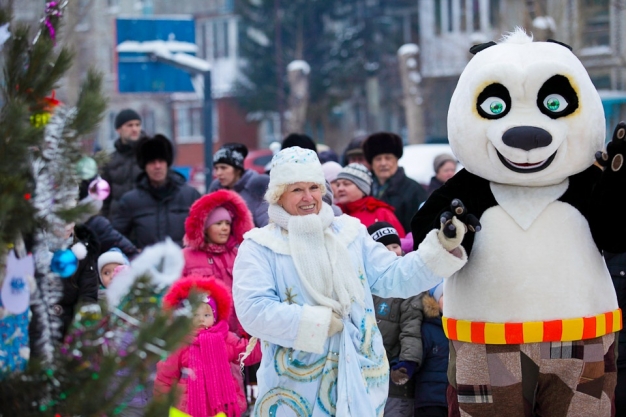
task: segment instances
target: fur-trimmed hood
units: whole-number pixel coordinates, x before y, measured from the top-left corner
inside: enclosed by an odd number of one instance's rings
[[[423,310],[425,317],[430,318],[435,318],[440,317],[440,313],[439,306],[438,302],[436,301],[434,297],[427,293],[422,297]]]
[[[226,245],[229,250],[243,242],[243,235],[254,227],[252,216],[245,202],[236,192],[227,190],[219,190],[203,196],[194,203],[190,209],[189,215],[185,222],[185,235],[183,241],[185,246],[195,249],[205,251],[209,248],[209,244],[205,240],[204,235],[205,221],[209,214],[216,208],[222,206],[229,211],[232,218],[231,229],[231,235]]]
[[[166,294],[163,300],[163,306],[167,309],[174,309],[180,306],[181,302],[189,297],[192,290],[203,293],[205,293],[215,300],[217,307],[217,321],[227,321],[230,317],[232,309],[232,294],[226,285],[222,282],[212,277],[206,278],[196,275],[191,275],[180,279],[172,285]]]

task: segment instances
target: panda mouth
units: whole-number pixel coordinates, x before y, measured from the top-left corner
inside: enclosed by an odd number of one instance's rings
[[[556,156],[556,152],[554,153],[548,158],[542,161],[535,163],[517,163],[512,161],[505,157],[496,149],[497,154],[501,162],[509,169],[515,172],[522,173],[532,173],[541,171],[548,167],[552,162]]]

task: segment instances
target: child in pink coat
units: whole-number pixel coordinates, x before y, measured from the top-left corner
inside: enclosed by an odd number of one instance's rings
[[[253,220],[244,200],[235,192],[227,190],[219,190],[199,198],[191,207],[189,215],[185,223],[184,250],[185,265],[182,273],[183,277],[193,274],[205,277],[214,277],[224,282],[228,288],[232,290],[233,280],[232,271],[238,247],[243,240],[243,235],[254,227]],[[242,334],[238,321],[233,313],[229,322],[231,331]]]
[[[154,390],[157,396],[168,392],[175,383],[179,391],[178,409],[195,417],[207,417],[214,416],[221,412],[230,417],[239,417],[246,409],[246,399],[240,385],[231,372],[231,364],[238,364],[242,361],[247,365],[258,363],[261,357],[260,346],[253,337],[251,342],[228,331],[228,319],[232,306],[232,297],[228,288],[217,279],[189,276],[174,283],[164,298],[164,307],[172,309],[178,307],[189,295],[192,290],[206,294],[206,298],[195,313],[194,321],[195,329],[191,343],[181,348],[157,364],[157,373]]]

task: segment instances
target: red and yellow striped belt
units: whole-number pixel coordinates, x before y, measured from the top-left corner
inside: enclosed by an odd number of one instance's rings
[[[481,344],[515,344],[582,340],[598,337],[621,330],[623,326],[621,308],[613,311],[590,317],[543,321],[511,323],[476,322],[443,317],[443,326],[446,336],[451,340]]]

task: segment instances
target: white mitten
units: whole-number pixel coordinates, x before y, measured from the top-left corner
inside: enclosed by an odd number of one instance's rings
[[[331,320],[328,332],[328,337],[330,337],[343,330],[344,325],[342,320],[340,316],[335,312],[333,312],[331,316]]]
[[[467,230],[467,226],[455,216],[448,222],[442,223],[439,231],[438,232],[438,238],[440,242],[445,249],[450,252],[457,248],[461,243]]]

